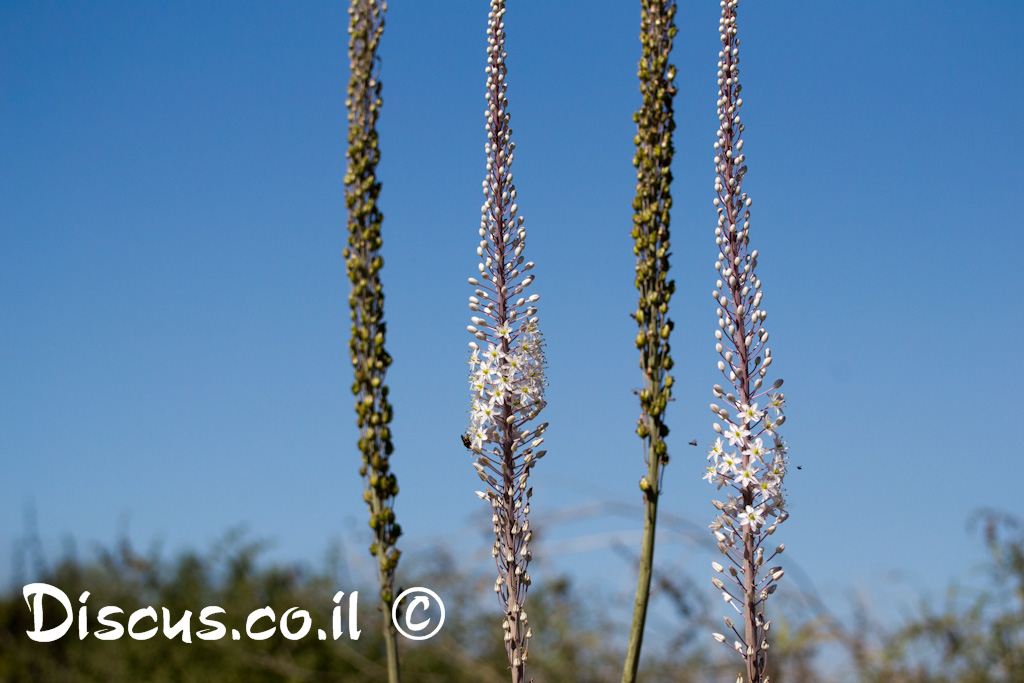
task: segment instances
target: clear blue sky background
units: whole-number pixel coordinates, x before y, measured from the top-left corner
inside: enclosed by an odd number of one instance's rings
[[[332,537],[355,538],[351,559],[361,563],[367,539],[349,382],[344,176],[347,4],[341,2],[89,3],[3,2],[0,13],[0,580],[10,586],[14,547],[30,504],[51,559],[69,536],[83,548],[114,541],[126,518],[135,543],[204,548],[238,522],[276,543],[274,557],[318,563]],[[1024,4],[987,1],[747,2],[739,15],[753,245],[758,248],[777,374],[785,378],[793,469],[788,480],[792,517],[780,530],[797,581],[839,609],[852,589],[877,590],[899,570],[913,593],[968,579],[985,550],[964,524],[983,505],[1023,514],[1019,475],[1022,367],[1016,356],[1024,337],[1021,216]],[[611,545],[639,542],[641,450],[633,430],[638,412],[631,223],[638,2],[511,2],[506,19],[517,183],[549,348],[549,455],[534,472],[537,577],[566,571],[629,598],[636,582],[631,567]],[[486,507],[472,494],[479,481],[457,437],[467,424],[466,342],[484,162],[485,2],[395,2],[391,3],[381,50],[384,106],[381,122],[386,304],[400,495],[396,506],[410,569],[440,540],[467,554],[467,569],[490,571]],[[673,252],[676,385],[658,564],[709,585],[708,555],[697,542],[714,513],[701,469],[711,431],[715,354],[713,156],[718,2],[681,2],[678,20]]]

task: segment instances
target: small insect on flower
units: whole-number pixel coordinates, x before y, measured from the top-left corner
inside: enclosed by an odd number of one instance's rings
[[[471,441],[468,435],[462,433],[461,437],[461,441],[464,447],[468,450],[472,450],[472,446]]]

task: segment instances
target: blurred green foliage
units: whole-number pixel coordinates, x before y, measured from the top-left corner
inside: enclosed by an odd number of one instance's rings
[[[42,567],[28,580],[60,587],[77,611],[80,594],[89,590],[89,636],[79,640],[77,618],[71,630],[56,642],[36,643],[26,635],[34,623],[19,586],[0,595],[0,683],[159,682],[386,682],[384,651],[372,585],[352,586],[341,581],[338,561],[319,571],[270,563],[261,556],[266,546],[235,530],[205,554],[187,553],[170,560],[156,551],[140,554],[125,540],[85,561],[71,554],[51,568]],[[839,620],[812,599],[779,600],[781,613],[774,615],[770,672],[773,683],[838,680],[866,683],[1019,683],[1024,680],[1024,527],[1018,519],[988,511],[975,519],[990,552],[981,589],[950,588],[939,606],[923,599],[915,615],[893,628],[874,623],[862,608],[853,619]],[[404,584],[428,586],[442,596],[446,606],[446,624],[437,636],[423,643],[400,639],[403,674],[409,682],[503,683],[509,675],[499,625],[494,622],[490,574],[471,575],[442,549],[416,563],[403,579]],[[539,633],[531,653],[531,675],[539,683],[617,681],[627,624],[613,621],[603,597],[579,589],[564,577],[538,582],[531,594],[531,618]],[[638,680],[653,683],[706,683],[735,680],[736,665],[711,637],[710,592],[677,573],[655,574],[654,596],[672,616],[651,622],[652,647],[645,652]],[[125,636],[113,642],[95,639],[97,612],[108,604],[125,610],[116,620],[126,625],[128,614],[141,607],[168,608],[173,623],[191,609],[193,643],[158,636],[142,642]],[[294,642],[279,634],[258,642],[244,636],[246,615],[268,605],[279,618],[290,607],[308,610],[314,623],[311,634]],[[360,640],[348,640],[347,597],[342,602],[342,638],[320,641],[315,629],[330,630],[333,595],[339,590],[360,590]],[[211,604],[225,608],[222,623],[243,633],[241,640],[204,641],[196,637],[199,610]],[[47,597],[45,629],[57,624],[66,616],[58,604]]]
[[[1024,527],[1019,519],[999,511],[985,510],[975,515],[970,526],[979,526],[989,553],[989,560],[978,573],[985,578],[984,586],[967,588],[955,585],[948,588],[940,606],[922,599],[915,615],[894,630],[874,625],[861,610],[855,627],[837,632],[849,652],[862,682],[870,683],[1024,683]]]
[[[330,629],[334,593],[361,589],[341,583],[336,568],[317,572],[296,566],[277,566],[261,560],[263,545],[233,531],[208,554],[187,553],[173,560],[161,558],[157,551],[142,556],[124,539],[113,550],[101,549],[94,560],[82,561],[70,556],[29,581],[51,584],[66,593],[76,613],[76,622],[62,638],[50,643],[35,642],[25,634],[33,629],[32,616],[19,588],[0,597],[0,681],[5,683],[154,681],[290,682],[307,681],[382,682],[388,680],[373,588],[360,590],[358,642],[348,639],[348,596],[341,601],[343,636],[338,640],[316,638],[316,628]],[[419,564],[420,572],[409,584],[428,586],[442,596],[446,606],[446,624],[437,636],[423,643],[400,639],[403,673],[410,682],[505,682],[507,665],[499,623],[494,622],[490,575],[472,579],[459,571],[451,557],[441,551]],[[614,640],[613,625],[592,614],[567,580],[560,579],[536,588],[530,616],[545,624],[543,643],[531,663],[537,680],[568,681],[610,680],[618,675],[620,653],[607,645]],[[114,641],[96,640],[98,610],[112,604],[125,611],[114,619],[125,626],[132,611],[149,606],[169,609],[172,624],[192,610],[192,643],[167,639],[162,633],[141,642],[125,635]],[[314,626],[309,635],[295,642],[278,634],[264,641],[251,641],[245,634],[245,621],[250,611],[270,605],[278,618],[291,607],[309,610]],[[212,604],[226,609],[218,620],[242,633],[241,640],[204,641],[196,637],[199,611]],[[44,630],[59,624],[67,615],[56,601],[46,597]],[[78,597],[87,590],[89,635],[82,641],[78,636]],[[255,627],[256,632],[270,626],[265,619]],[[143,631],[153,625],[146,620],[136,630]]]

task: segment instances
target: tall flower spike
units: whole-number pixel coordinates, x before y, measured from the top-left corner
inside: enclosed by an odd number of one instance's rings
[[[486,142],[486,175],[483,184],[484,201],[480,229],[478,277],[468,278],[475,291],[468,304],[473,313],[468,330],[475,336],[469,361],[472,402],[468,443],[477,457],[475,467],[487,490],[477,494],[491,505],[496,540],[492,549],[499,573],[494,588],[503,611],[504,640],[513,683],[525,683],[529,641],[532,632],[527,623],[525,602],[530,580],[528,566],[531,559],[529,515],[532,487],[526,486],[529,472],[546,451],[539,450],[547,424],[528,427],[544,407],[545,367],[544,346],[534,304],[540,296],[523,294],[533,281],[533,262],[524,262],[525,220],[519,215],[511,167],[514,155],[508,111],[504,41],[505,0],[491,0],[488,20]]]
[[[784,544],[771,551],[766,546],[768,538],[787,517],[783,483],[787,460],[787,447],[777,430],[785,421],[781,378],[765,389],[763,383],[772,360],[762,303],[761,281],[755,275],[758,252],[749,248],[750,209],[752,201],[740,187],[746,170],[739,110],[742,104],[738,74],[737,0],[723,0],[719,32],[723,47],[719,55],[719,128],[715,149],[717,226],[715,232],[719,253],[715,266],[720,277],[713,295],[717,303],[716,350],[720,357],[718,366],[731,388],[715,385],[713,394],[725,404],[710,404],[717,419],[713,429],[721,435],[709,451],[705,478],[728,493],[726,501],[712,501],[721,513],[710,526],[720,549],[731,565],[727,574],[713,562],[717,574],[712,582],[741,617],[741,625],[725,619],[736,639],[731,647],[743,658],[748,683],[767,683],[767,634],[771,620],[765,620],[765,603],[783,574],[781,567],[768,565],[784,550]],[[730,640],[721,634],[713,634],[720,643]]]
[[[636,196],[633,202],[634,215],[631,235],[635,241],[633,251],[637,258],[635,284],[639,292],[638,308],[632,316],[640,327],[635,343],[640,352],[640,365],[643,375],[643,387],[639,393],[641,411],[636,430],[643,443],[647,471],[640,483],[645,505],[644,528],[633,620],[622,679],[623,683],[632,683],[636,678],[649,599],[652,574],[658,497],[661,491],[661,473],[669,459],[665,439],[669,432],[663,415],[671,396],[672,378],[667,372],[673,367],[668,340],[673,324],[667,317],[669,300],[675,288],[674,282],[666,279],[669,268],[669,243],[671,164],[673,155],[672,134],[674,127],[673,108],[675,68],[668,63],[676,30],[674,23],[676,7],[674,0],[643,0],[640,38],[643,55],[637,67],[643,103],[633,118],[637,125],[636,150],[633,163],[637,170]]]
[[[384,378],[391,359],[384,348],[386,326],[383,317],[383,296],[380,276],[383,260],[380,254],[382,216],[376,206],[381,187],[375,176],[379,153],[376,125],[381,105],[381,86],[375,67],[378,60],[376,53],[383,30],[386,3],[375,0],[352,0],[349,10],[350,20],[349,34],[350,82],[347,90],[348,128],[347,170],[345,177],[349,239],[344,253],[351,289],[349,300],[352,322],[350,348],[354,377],[352,389],[360,434],[358,445],[362,455],[360,471],[366,485],[364,498],[368,505],[374,540],[369,550],[376,559],[384,618],[382,627],[387,654],[389,683],[398,683],[397,634],[391,620],[395,571],[401,554],[394,545],[401,534],[393,508],[398,489],[396,477],[390,470],[390,457],[393,451],[390,427],[392,411]]]

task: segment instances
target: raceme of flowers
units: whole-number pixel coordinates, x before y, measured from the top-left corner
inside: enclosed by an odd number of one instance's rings
[[[639,328],[635,341],[643,382],[638,395],[641,410],[635,432],[641,438],[646,471],[640,482],[644,503],[644,521],[632,622],[623,670],[622,683],[633,683],[637,680],[653,572],[658,500],[662,490],[663,471],[669,460],[666,438],[669,433],[665,412],[672,399],[673,377],[668,373],[674,366],[669,341],[675,323],[668,317],[670,299],[675,291],[675,282],[668,279],[671,252],[670,229],[674,117],[673,102],[677,89],[673,81],[676,71],[670,60],[677,28],[674,22],[677,6],[674,0],[644,0],[641,4],[641,58],[637,67],[642,104],[632,117],[637,126],[633,164],[636,169],[636,192],[632,203],[633,223],[630,231],[636,263],[634,283],[638,291],[638,305],[632,316]]]
[[[350,7],[349,50],[351,76],[347,91],[348,139],[345,199],[348,210],[348,245],[343,252],[351,285],[350,302],[352,326],[349,345],[354,377],[352,389],[360,434],[357,444],[362,455],[360,472],[365,481],[364,500],[368,503],[374,539],[369,552],[377,558],[382,600],[388,607],[392,604],[395,571],[401,554],[395,545],[402,532],[394,513],[394,503],[398,490],[397,480],[389,465],[393,447],[390,423],[393,416],[385,374],[392,361],[385,348],[387,328],[384,318],[384,296],[380,274],[383,267],[381,226],[383,218],[376,203],[382,188],[375,172],[380,156],[376,126],[382,104],[380,81],[376,72],[377,50],[383,31],[386,2],[363,0]]]
[[[737,0],[723,0],[720,33],[723,48],[719,55],[718,85],[720,89],[718,103],[720,126],[715,146],[717,226],[714,233],[719,250],[715,266],[720,276],[713,294],[718,304],[718,329],[715,333],[719,367],[730,387],[714,386],[714,396],[725,404],[711,403],[711,410],[720,420],[712,425],[719,435],[709,451],[705,479],[716,485],[726,499],[712,501],[720,513],[711,526],[720,550],[728,560],[725,566],[715,562],[713,584],[741,617],[739,626],[728,616],[724,621],[736,638],[714,633],[719,643],[728,640],[744,660],[750,683],[765,682],[767,639],[770,621],[764,618],[764,604],[784,573],[781,567],[768,565],[786,548],[784,544],[767,551],[768,538],[787,517],[783,484],[787,461],[787,446],[777,430],[785,421],[781,378],[768,387],[763,384],[772,360],[762,303],[761,281],[755,275],[758,252],[749,248],[750,209],[752,201],[740,187],[746,170],[739,110],[743,101],[740,95],[736,17]]]
[[[544,407],[545,368],[544,343],[538,325],[536,303],[540,296],[524,294],[535,278],[527,274],[535,265],[522,257],[526,234],[523,217],[519,215],[511,167],[515,148],[509,127],[504,40],[504,0],[492,0],[488,18],[487,101],[486,177],[483,183],[484,201],[480,229],[478,276],[468,280],[476,288],[468,306],[474,312],[468,329],[477,339],[470,343],[470,382],[472,399],[468,446],[477,456],[475,467],[488,489],[476,494],[490,503],[496,540],[492,549],[499,573],[494,588],[504,612],[503,630],[513,683],[526,682],[525,668],[532,629],[528,628],[525,600],[530,581],[528,570],[531,533],[528,518],[532,489],[527,484],[528,474],[545,452],[539,450],[547,424],[528,426]]]

